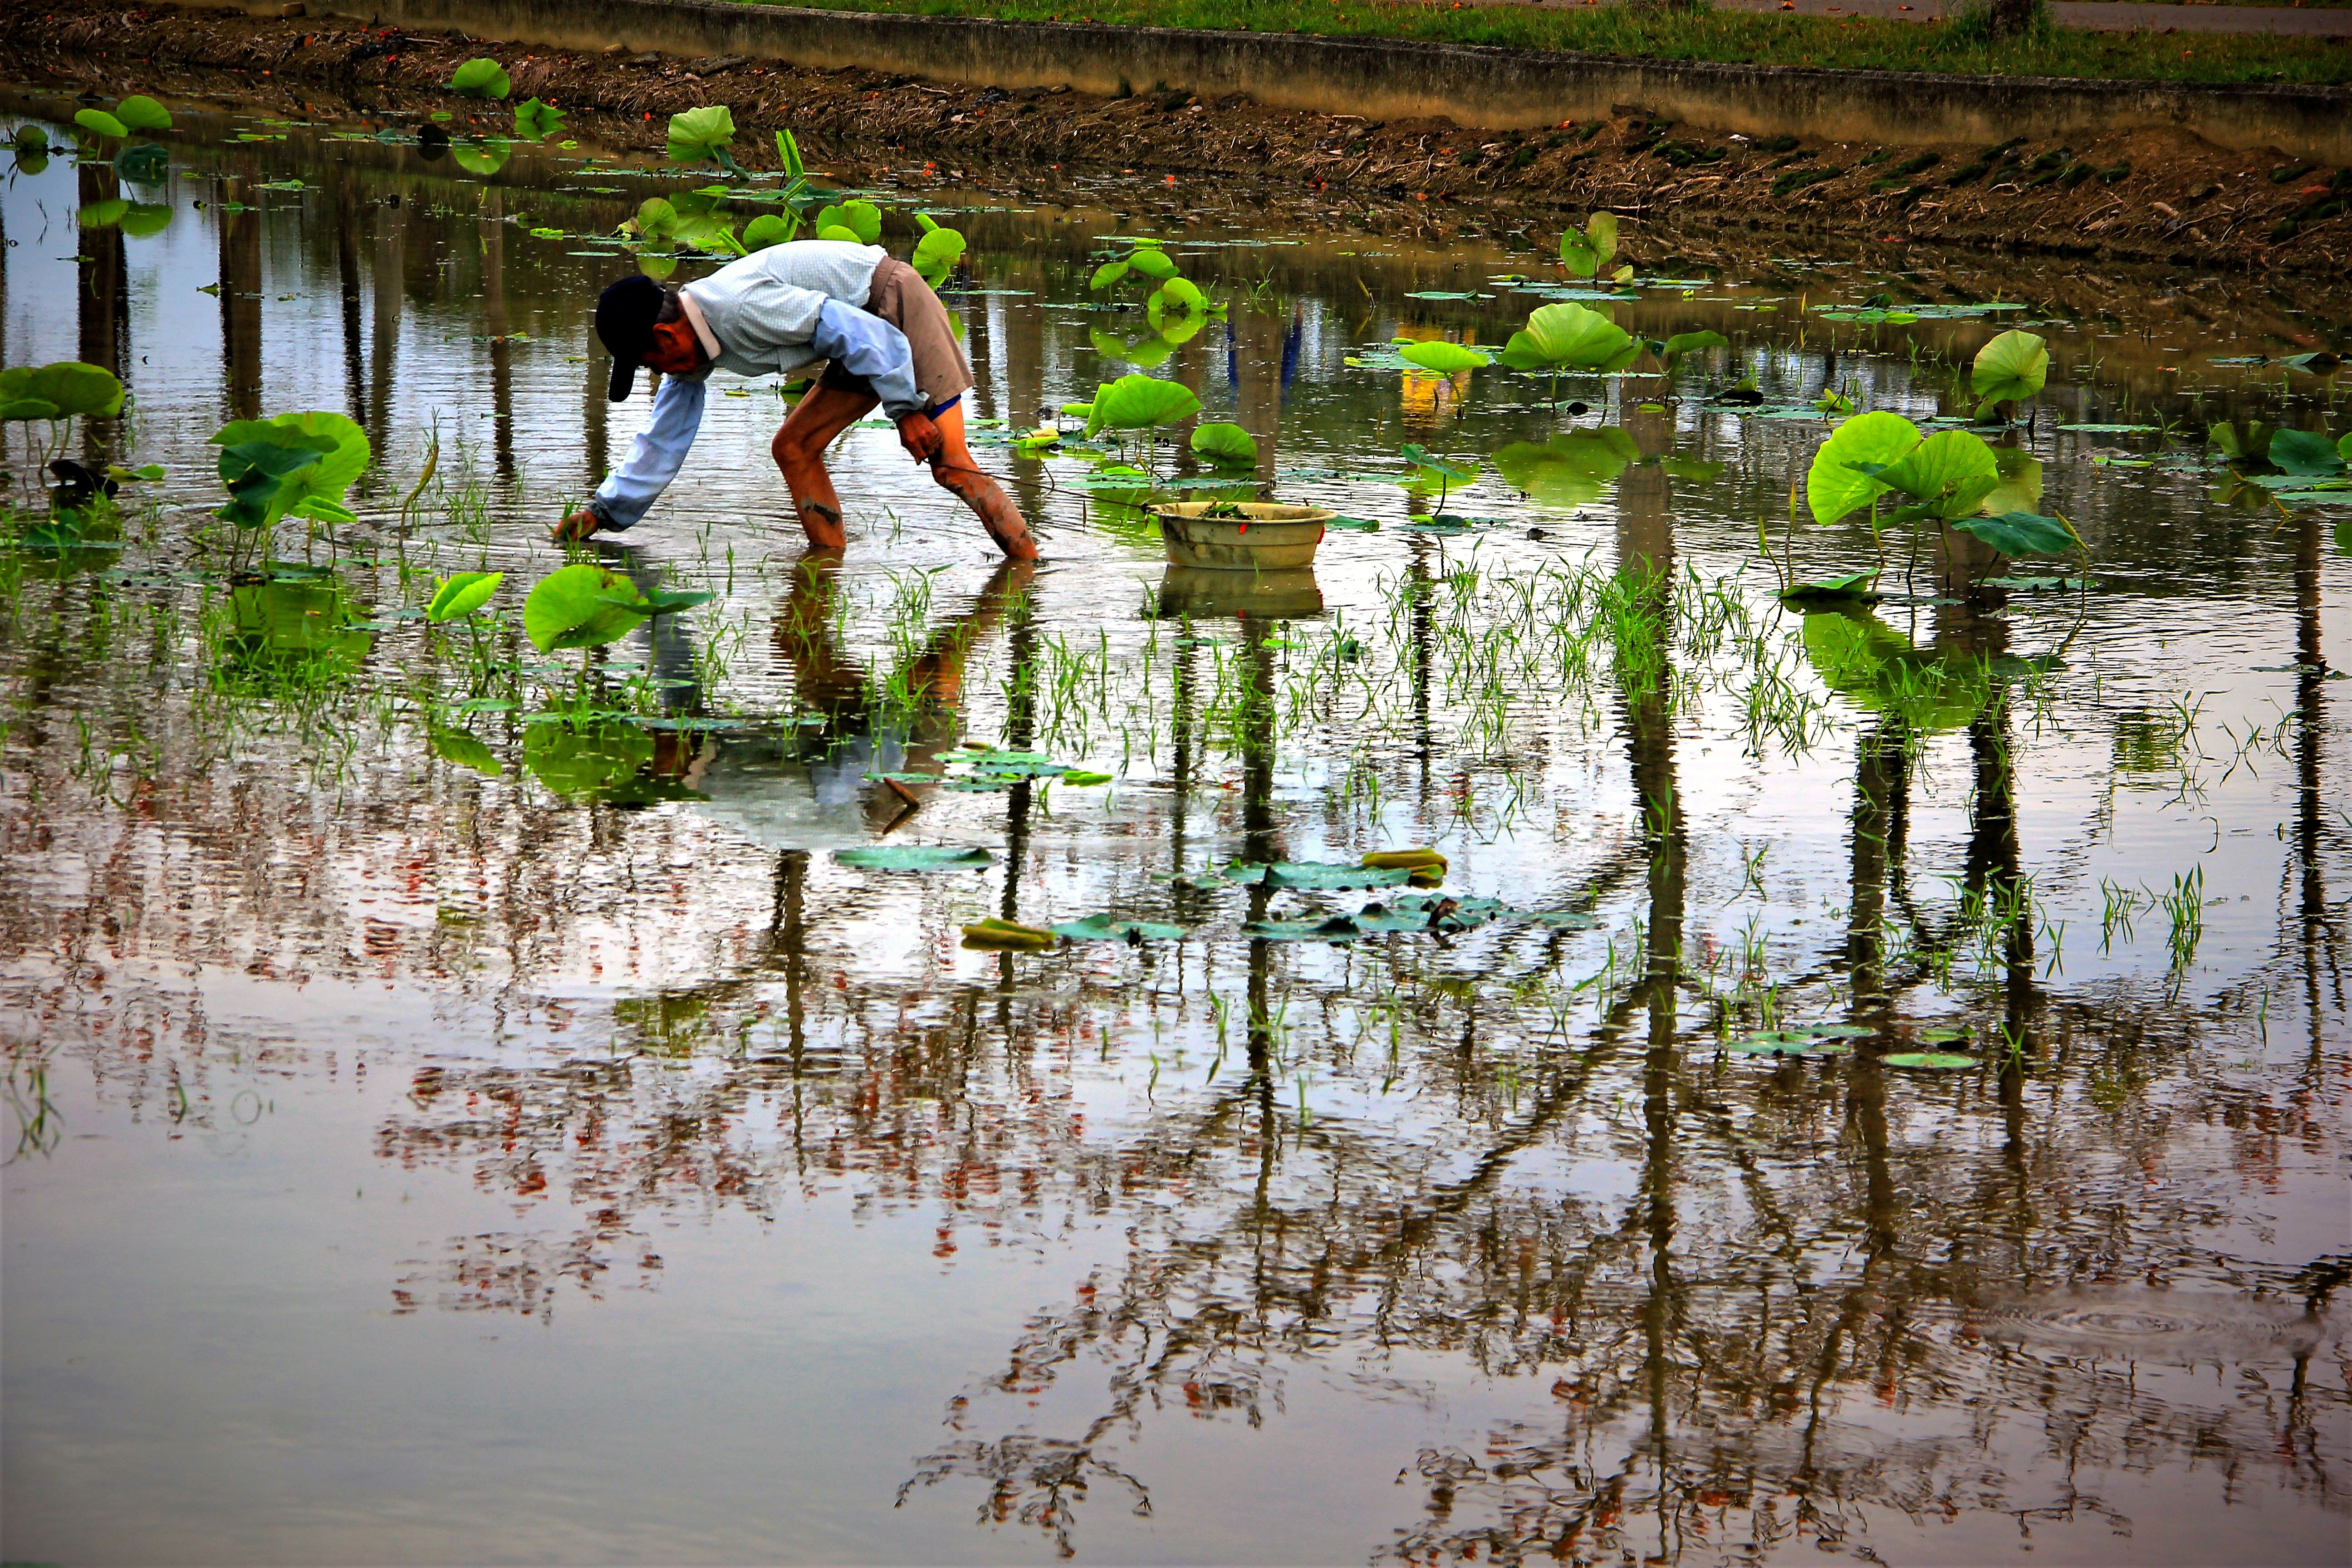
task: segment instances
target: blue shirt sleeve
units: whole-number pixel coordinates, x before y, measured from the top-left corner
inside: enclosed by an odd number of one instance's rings
[[[817,353],[869,382],[887,413],[893,420],[926,411],[926,403],[915,384],[909,342],[898,329],[876,315],[829,299],[821,309],[818,325],[809,342]]]
[[[677,475],[697,435],[705,406],[707,375],[691,378],[667,375],[654,399],[653,418],[646,429],[634,438],[625,460],[606,477],[587,506],[605,528],[622,531],[635,524]]]

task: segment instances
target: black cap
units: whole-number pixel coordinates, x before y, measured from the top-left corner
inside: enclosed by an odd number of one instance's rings
[[[625,401],[632,392],[636,369],[653,347],[653,331],[667,298],[661,284],[639,272],[610,284],[600,296],[594,318],[594,330],[614,360],[607,396],[611,402]]]

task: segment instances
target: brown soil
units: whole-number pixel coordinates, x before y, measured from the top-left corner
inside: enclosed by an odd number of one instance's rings
[[[2224,151],[2182,132],[2136,132],[2072,142],[2024,140],[1985,168],[1976,148],[1878,148],[1822,142],[1769,152],[1727,137],[1651,122],[1636,112],[1530,135],[1471,132],[1444,121],[1385,122],[1263,109],[1240,97],[1207,101],[1160,91],[1108,100],[1068,91],[942,86],[854,68],[827,72],[743,60],[551,53],[307,18],[260,20],[233,13],[61,0],[0,16],[0,47],[28,87],[99,92],[194,90],[320,113],[420,114],[434,108],[480,109],[443,86],[462,59],[492,51],[508,66],[517,100],[536,95],[570,111],[569,131],[619,147],[662,147],[667,115],[705,103],[728,103],[746,147],[784,126],[903,166],[908,151],[936,161],[942,184],[982,169],[1006,179],[1065,169],[1195,180],[1205,173],[1284,189],[1290,207],[1348,203],[1350,218],[1370,205],[1495,204],[1733,222],[1747,227],[2026,249],[2195,267],[2343,276],[2352,266],[2352,171],[2311,170],[2275,181],[2284,159]],[[1838,176],[1794,190],[1795,176],[1838,170]],[[1895,177],[1927,152],[1938,161]]]

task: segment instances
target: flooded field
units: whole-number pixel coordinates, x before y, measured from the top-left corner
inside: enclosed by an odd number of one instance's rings
[[[637,529],[565,552],[544,540],[644,427],[647,402],[607,405],[595,291],[630,267],[703,272],[640,208],[740,227],[777,188],[560,145],[420,142],[411,125],[264,121],[182,108],[152,162],[20,154],[2,199],[5,364],[97,363],[130,389],[121,417],[5,424],[12,502],[0,571],[0,1045],[5,1045],[5,1557],[68,1563],[835,1562],[2317,1563],[2341,1561],[2352,1509],[2347,1323],[2352,906],[2352,494],[2326,459],[2352,424],[2331,369],[2343,295],[1907,250],[1822,254],[1628,222],[1591,278],[1562,273],[1558,227],[1464,206],[1371,228],[1288,195],[1007,176],[812,150],[912,254],[919,209],[970,241],[946,284],[973,368],[972,447],[1045,537],[1042,563],[1009,563],[877,420],[833,449],[850,547],[808,552],[770,454],[781,389],[719,376],[688,471]],[[1914,524],[1891,502],[1822,520],[1816,455],[1855,412],[1900,415],[1933,445],[1979,414],[1982,350],[2011,331],[2044,342],[2046,380],[1987,409],[2001,512],[2063,527],[2052,554],[1997,554],[1969,505]],[[307,410],[351,421],[367,460],[315,515],[237,527],[223,426]],[[1171,568],[1146,504],[1181,497],[1311,503],[1338,514],[1310,568],[1263,574]],[[525,596],[569,560],[609,567],[625,633],[578,649],[526,635]],[[1657,346],[1616,369],[1477,363],[1561,302]],[[1167,422],[1117,427],[1108,384],[1139,374],[1187,389]],[[72,104],[17,103],[62,149]],[[1152,289],[1155,249],[1206,307]],[[1365,866],[1420,847],[1442,868]]]

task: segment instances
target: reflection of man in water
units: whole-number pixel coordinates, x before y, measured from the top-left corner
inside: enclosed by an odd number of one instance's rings
[[[872,681],[861,666],[844,657],[833,639],[840,559],[832,552],[811,551],[794,565],[792,588],[773,626],[774,646],[794,668],[800,699],[825,719],[806,765],[820,805],[844,805],[861,795],[870,825],[879,829],[904,813],[909,802],[887,786],[868,786],[869,773],[937,772],[939,755],[961,740],[961,701],[967,657],[1027,589],[1034,569],[1023,560],[1002,563],[968,611],[940,626],[884,685]]]
[[[640,364],[664,374],[649,426],[585,507],[559,522],[553,537],[567,542],[634,526],[677,473],[698,430],[711,368],[747,376],[799,372],[824,362],[826,369],[781,426],[772,448],[812,545],[835,550],[845,544],[841,502],[822,458],[827,445],[879,405],[896,424],[905,449],[976,514],[1006,556],[1034,560],[1036,541],[1009,497],[975,465],[965,441],[961,399],[973,379],[945,307],[914,270],[877,247],[814,239],[769,247],[683,287],[667,288],[638,274],[605,289],[595,311],[596,332],[614,359],[608,397],[625,402]]]

